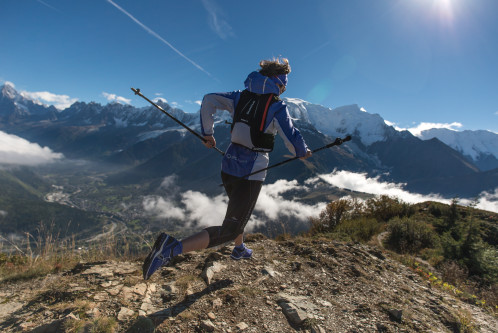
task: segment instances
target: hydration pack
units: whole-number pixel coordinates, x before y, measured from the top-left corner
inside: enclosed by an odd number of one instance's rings
[[[273,94],[259,94],[253,93],[245,89],[241,94],[241,96],[234,113],[233,121],[231,131],[231,142],[237,144],[241,145],[254,151],[261,152],[272,152],[274,144],[274,134],[264,133],[264,128],[267,116],[268,110],[271,104],[278,100],[278,97]]]

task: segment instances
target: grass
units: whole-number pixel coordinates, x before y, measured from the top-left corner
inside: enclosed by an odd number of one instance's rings
[[[25,238],[16,244],[14,241],[6,240],[15,251],[8,254],[4,252],[0,242],[0,282],[13,282],[33,279],[55,273],[72,269],[77,263],[118,259],[135,259],[140,252],[144,252],[142,248],[137,248],[137,244],[143,244],[139,240],[124,236],[118,236],[111,234],[95,242],[77,245],[75,238],[61,238],[51,232],[51,228],[40,225],[36,237],[29,233],[25,233]]]

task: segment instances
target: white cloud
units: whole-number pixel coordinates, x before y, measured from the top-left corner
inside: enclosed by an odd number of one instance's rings
[[[222,13],[222,9],[218,6],[212,1],[208,0],[201,0],[204,6],[208,13],[208,21],[210,26],[220,38],[225,39],[234,36],[233,30],[227,21],[223,18],[224,14]]]
[[[438,194],[432,194],[426,195],[409,192],[403,189],[405,184],[399,183],[380,182],[379,177],[370,178],[365,173],[355,173],[347,171],[334,171],[333,173],[319,176],[314,178],[308,179],[305,183],[311,185],[315,183],[320,179],[332,185],[342,188],[377,195],[387,195],[392,197],[396,197],[408,203],[415,203],[427,201],[435,201],[450,204],[453,198],[445,198]],[[496,188],[495,193],[489,193],[485,192],[481,193],[477,208],[495,212],[498,212],[498,193]],[[458,202],[463,205],[469,205],[473,201],[470,199],[462,199]]]
[[[202,101],[200,100],[193,101],[191,100],[186,100],[184,101],[188,104],[195,104],[200,106],[202,103]]]
[[[144,210],[148,213],[156,216],[160,218],[169,218],[184,219],[185,215],[183,209],[175,206],[172,202],[161,197],[155,196],[146,196],[142,203]]]
[[[24,97],[32,100],[36,103],[43,105],[45,104],[52,105],[59,110],[64,110],[70,106],[74,103],[78,101],[78,98],[72,98],[67,95],[59,95],[49,92],[45,91],[39,92],[34,92],[22,91],[20,94]]]
[[[436,194],[425,195],[409,192],[403,189],[404,184],[383,182],[377,177],[372,178],[364,174],[345,171],[336,171],[330,174],[321,175],[307,180],[301,185],[295,181],[279,180],[272,184],[263,185],[260,195],[255,207],[254,212],[245,230],[250,232],[254,227],[263,225],[269,221],[277,221],[281,218],[290,218],[305,222],[311,217],[316,217],[325,207],[328,202],[319,202],[315,204],[304,203],[298,199],[312,191],[317,186],[323,186],[324,183],[331,187],[337,187],[377,195],[386,195],[397,198],[408,203],[415,203],[427,201],[435,201],[450,204],[453,198],[445,198]],[[193,226],[196,221],[200,227],[221,225],[225,215],[228,198],[224,193],[213,197],[197,191],[189,191],[180,194],[175,183],[176,176],[165,177],[161,186],[168,187],[170,193],[168,197],[152,196],[144,197],[143,206],[147,213],[160,218],[174,218],[182,221],[182,226],[187,228]],[[498,189],[493,193],[482,193],[476,208],[498,212]],[[458,204],[467,205],[472,204],[472,199],[461,199]],[[172,199],[179,194],[178,200]]]
[[[0,164],[26,165],[30,165],[28,166],[50,163],[63,158],[63,154],[53,152],[49,147],[42,147],[36,143],[32,143],[15,135],[8,134],[4,132],[0,131]]]
[[[455,131],[463,126],[462,124],[458,122],[448,123],[431,123],[423,122],[418,125],[418,126],[406,129],[407,130],[411,132],[414,136],[420,136],[422,131],[431,129],[436,128],[444,128]]]
[[[164,103],[168,103],[168,101],[164,98],[160,97],[156,97],[158,98],[153,99],[153,103],[154,102],[156,103],[160,101]]]
[[[117,96],[116,94],[112,94],[105,92],[102,93],[102,94],[108,101],[112,102],[116,102],[122,104],[129,104],[131,103],[131,99],[123,98],[125,97]]]
[[[0,217],[4,217],[8,215],[8,213],[6,211],[2,210],[0,210]]]

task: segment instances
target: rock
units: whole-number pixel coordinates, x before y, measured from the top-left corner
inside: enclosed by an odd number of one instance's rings
[[[221,307],[223,304],[222,300],[219,298],[217,298],[212,301],[213,308]]]
[[[241,332],[245,330],[249,327],[245,322],[241,322],[237,324],[236,327],[239,333],[240,332]]]
[[[264,266],[264,268],[262,270],[262,274],[265,274],[270,276],[271,277],[275,277],[275,271],[271,268],[273,267],[268,266]]]
[[[12,313],[22,308],[23,304],[18,302],[7,302],[9,303],[0,304],[0,319],[8,316]]]
[[[82,272],[81,275],[96,275],[105,278],[113,277],[115,275],[114,274],[111,268],[104,266],[94,266]]]
[[[205,281],[207,285],[210,285],[214,276],[215,273],[219,272],[225,268],[226,268],[226,266],[214,261],[215,262],[208,262],[205,267],[202,273],[201,272],[201,276]]]
[[[107,293],[105,292],[100,292],[96,294],[95,294],[93,298],[95,301],[102,302],[106,301],[109,298]]]
[[[281,307],[283,312],[291,323],[297,325],[301,325],[308,317],[307,313],[298,308],[297,306],[292,303],[282,302],[280,302],[279,305]]]
[[[389,309],[388,312],[388,313],[392,319],[398,321],[396,322],[400,322],[402,321],[402,317],[403,313],[402,310],[393,309]]]
[[[215,314],[213,312],[209,312],[207,315],[210,320],[215,320],[216,318]]]
[[[118,314],[117,319],[120,321],[125,321],[129,319],[133,316],[135,312],[134,311],[130,309],[125,307],[121,307],[120,311]]]
[[[117,296],[120,292],[123,286],[124,285],[119,285],[117,286],[116,286],[107,290],[108,293],[112,296]]]
[[[143,283],[141,283],[134,286],[132,291],[136,294],[142,296],[144,296],[147,290],[147,284]]]
[[[214,331],[215,327],[216,328],[214,324],[208,319],[209,320],[205,320],[201,321],[201,325],[200,325],[202,329],[207,331],[210,332]]]

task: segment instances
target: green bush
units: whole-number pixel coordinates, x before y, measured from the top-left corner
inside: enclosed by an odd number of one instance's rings
[[[402,217],[409,216],[413,215],[414,211],[413,207],[409,204],[404,202],[399,199],[394,197],[390,197],[386,195],[382,195],[377,197],[369,199],[365,202],[366,208],[366,213],[380,222],[387,222],[391,219],[397,217],[401,218]]]
[[[346,236],[340,238],[348,238],[354,241],[365,242],[369,241],[373,236],[379,232],[381,225],[376,219],[372,218],[365,217],[361,217],[353,220],[345,220],[335,229],[335,233],[339,235]]]
[[[427,223],[408,218],[394,218],[388,225],[388,231],[389,233],[386,242],[388,246],[397,251],[403,253],[416,253],[425,248],[433,247],[437,242],[437,235]]]

